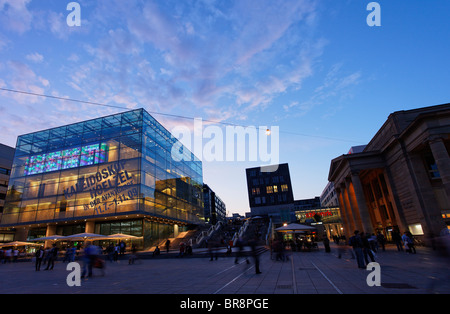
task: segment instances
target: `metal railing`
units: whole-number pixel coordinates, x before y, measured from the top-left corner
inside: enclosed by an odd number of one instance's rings
[[[224,223],[220,221],[213,225],[206,231],[202,231],[199,236],[195,239],[195,243],[198,244],[206,238],[209,238],[213,233],[221,228],[223,224]]]

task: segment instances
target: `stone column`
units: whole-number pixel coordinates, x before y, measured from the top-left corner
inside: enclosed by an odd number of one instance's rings
[[[374,232],[372,224],[370,220],[370,216],[365,199],[364,194],[363,188],[358,174],[354,172],[352,172],[351,177],[352,182],[355,196],[358,207],[359,213],[364,231],[364,232],[368,233],[372,233]]]
[[[349,229],[348,231],[351,236],[356,229],[356,225],[354,217],[354,213],[350,203],[348,199],[347,187],[343,182],[341,185],[341,193],[342,201],[344,205],[346,211],[346,215]]]
[[[48,225],[47,228],[46,233],[46,237],[51,236],[56,234],[56,225]],[[54,241],[48,240],[44,242],[44,246],[45,248],[50,247],[52,246],[53,242]]]
[[[442,138],[434,138],[429,141],[429,145],[430,147],[441,177],[444,188],[449,201],[450,201],[450,158],[444,142]]]
[[[95,233],[95,222],[93,221],[87,221],[85,227],[85,232],[88,233]]]
[[[335,190],[337,194],[339,204],[339,208],[341,216],[342,221],[344,226],[345,226],[344,232],[348,240],[351,235],[351,232],[350,227],[344,202],[343,203],[342,193],[340,188],[335,188]],[[341,234],[341,230],[339,230],[339,234]]]
[[[351,178],[347,177],[345,180],[346,188],[347,186],[347,191],[348,201],[352,210],[352,214],[355,225],[355,230],[363,231],[363,225],[361,221],[358,205],[356,200],[354,188],[352,183]]]

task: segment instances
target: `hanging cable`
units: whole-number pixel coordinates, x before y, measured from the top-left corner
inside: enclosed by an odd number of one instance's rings
[[[122,109],[129,110],[129,108],[124,107],[120,106],[110,105],[101,103],[82,100],[50,95],[23,91],[5,88],[0,87],[0,90],[8,92],[15,93],[32,96],[42,97],[59,100],[79,103],[118,109]],[[283,133],[300,136],[314,138],[318,138],[328,140],[346,142],[353,143],[364,144],[360,141],[344,139],[315,135],[299,133],[288,131],[279,131],[279,133]],[[154,111],[145,110],[151,114],[164,116],[181,119],[193,120],[196,118],[185,116],[158,112]],[[245,128],[249,126],[242,125],[226,122],[210,120],[206,119],[201,119],[203,121],[215,124],[219,124],[231,126],[237,126]],[[267,135],[270,135],[270,129],[265,130]]]

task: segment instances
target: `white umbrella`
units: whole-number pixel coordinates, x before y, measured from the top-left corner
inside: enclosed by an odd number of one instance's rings
[[[34,246],[39,246],[40,244],[33,243],[27,242],[15,241],[13,242],[0,244],[0,247],[4,247],[21,246],[29,246],[27,245]]]
[[[51,235],[53,236],[49,236],[33,239],[29,241],[44,241],[51,240],[53,241],[62,240],[66,238],[65,236],[57,235]]]
[[[98,234],[90,233],[78,233],[80,234],[76,234],[68,236],[61,238],[61,239],[73,241],[81,240],[82,241],[90,240],[94,240],[97,238],[104,237],[106,236]]]
[[[141,238],[143,237],[139,237],[131,235],[126,234],[122,234],[118,233],[120,234],[114,234],[106,236],[98,237],[100,238],[95,238],[95,240],[102,240],[119,239],[136,239]]]
[[[275,229],[276,231],[283,232],[294,232],[301,231],[316,230],[316,228],[314,227],[309,226],[301,224],[291,223],[291,224],[281,227]]]

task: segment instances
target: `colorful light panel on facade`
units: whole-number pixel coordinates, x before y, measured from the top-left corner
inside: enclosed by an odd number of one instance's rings
[[[25,176],[54,171],[61,170],[102,163],[106,162],[107,145],[104,143],[100,144],[93,144],[49,153],[32,156],[26,159],[24,174]]]

